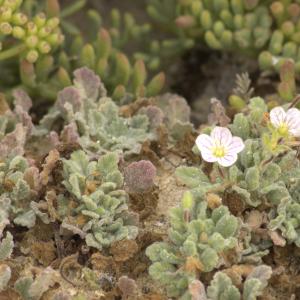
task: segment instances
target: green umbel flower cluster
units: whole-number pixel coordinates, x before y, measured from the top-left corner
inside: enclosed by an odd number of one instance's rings
[[[23,0],[3,0],[0,4],[0,29],[1,43],[0,60],[4,60],[11,57],[19,55],[21,58],[25,58],[29,63],[35,63],[39,57],[49,53],[58,47],[62,43],[64,39],[59,26],[60,21],[58,17],[49,18],[43,13],[39,13],[32,18],[23,13],[21,7]],[[15,40],[12,47],[11,39]]]

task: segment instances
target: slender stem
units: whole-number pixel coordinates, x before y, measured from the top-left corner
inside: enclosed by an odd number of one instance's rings
[[[223,170],[218,164],[218,171],[220,175],[223,179],[225,179],[225,175]]]
[[[296,96],[291,103],[289,107],[290,108],[294,107],[299,103],[300,99],[300,95],[296,95]]]
[[[3,60],[5,60],[15,56],[19,54],[26,49],[26,46],[24,44],[20,44],[11,48],[0,52],[0,61]]]
[[[60,17],[65,18],[70,16],[78,11],[86,4],[86,0],[81,0],[77,1],[73,4],[67,7],[61,11],[60,16]]]

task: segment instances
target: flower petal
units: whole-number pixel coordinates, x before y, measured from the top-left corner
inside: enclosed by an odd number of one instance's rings
[[[197,146],[201,153],[202,158],[206,161],[209,162],[216,162],[216,158],[213,154],[212,151],[212,147],[213,149],[214,145],[213,141],[211,137],[205,134],[202,134],[198,136],[195,142]]]
[[[231,153],[237,153],[235,154],[242,152],[245,147],[243,140],[239,137],[233,137],[231,142],[228,147],[228,152]]]
[[[212,139],[217,142],[218,145],[227,146],[229,145],[232,139],[232,135],[229,129],[224,127],[216,127],[212,130],[211,135]]]
[[[296,137],[300,137],[300,127],[297,127],[298,128],[293,128],[289,129],[289,133],[293,136]],[[298,125],[300,126],[300,124]]]
[[[217,158],[213,155],[212,151],[211,151],[203,150],[205,151],[201,151],[201,153],[202,159],[206,161],[207,162],[216,162],[217,160]]]
[[[286,121],[289,129],[289,133],[296,137],[300,136],[300,111],[296,108],[292,108],[288,110],[286,114]]]
[[[217,158],[217,162],[222,166],[224,167],[228,167],[232,165],[236,162],[238,157],[236,153],[230,153],[226,154],[224,157],[220,158]]]
[[[284,122],[285,122],[286,114],[286,113],[282,107],[274,107],[270,112],[270,120],[273,126],[278,127]]]
[[[206,134],[200,134],[196,139],[196,141],[195,142],[199,150],[202,151],[206,149],[207,150],[211,150],[214,145],[212,138]]]

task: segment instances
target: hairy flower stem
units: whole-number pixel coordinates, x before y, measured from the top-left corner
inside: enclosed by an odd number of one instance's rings
[[[297,105],[300,101],[300,95],[297,95],[291,103],[289,107],[290,108],[297,106]]]

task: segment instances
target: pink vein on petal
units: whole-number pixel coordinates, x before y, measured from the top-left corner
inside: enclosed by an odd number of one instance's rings
[[[233,153],[237,153],[242,152],[245,147],[245,146],[242,139],[239,137],[233,137],[231,142],[228,148],[228,150],[230,153],[235,152]]]
[[[218,158],[218,163],[223,166],[226,167],[228,167],[232,165],[236,162],[238,157],[236,153],[229,153],[227,154],[223,157],[222,158]]]
[[[285,123],[286,113],[282,107],[276,107],[272,109],[270,113],[270,120],[272,124],[276,127],[279,127],[284,121]]]
[[[216,127],[212,130],[211,135],[211,137],[219,143],[220,145],[227,146],[229,145],[232,139],[232,135],[229,129],[224,127]]]

